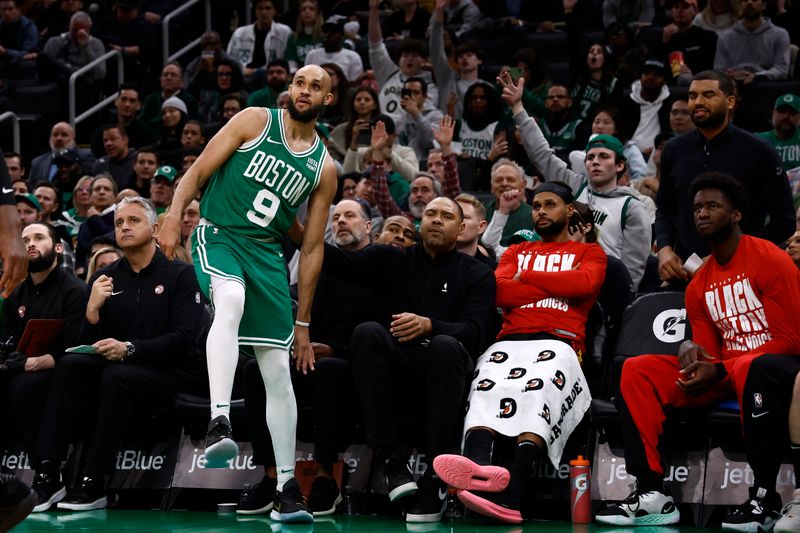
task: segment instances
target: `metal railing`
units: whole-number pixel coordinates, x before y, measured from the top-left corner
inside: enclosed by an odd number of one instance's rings
[[[124,81],[124,64],[122,55],[119,51],[113,50],[108,52],[72,73],[69,79],[69,121],[74,129],[79,123],[96,112],[104,108],[116,99],[116,92],[101,101],[80,114],[76,117],[76,82],[79,77],[92,69],[97,65],[115,57],[117,62],[117,86],[121,85]]]
[[[200,2],[204,2],[205,12],[205,31],[211,30],[211,7],[210,0],[191,0],[180,7],[166,15],[162,22],[163,60],[163,65],[180,57],[201,43],[201,36],[199,36],[171,55],[169,51],[169,27],[171,20],[181,13]]]
[[[0,124],[9,118],[12,122],[12,128],[13,142],[14,152],[21,153],[21,143],[19,121],[19,116],[13,112],[9,111],[0,114]]]

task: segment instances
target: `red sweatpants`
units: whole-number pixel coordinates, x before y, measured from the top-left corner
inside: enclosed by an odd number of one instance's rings
[[[658,447],[666,417],[664,408],[695,408],[705,406],[736,397],[740,405],[743,389],[752,360],[760,354],[749,354],[723,361],[729,375],[701,396],[693,396],[683,391],[676,383],[681,376],[677,356],[657,355],[642,355],[628,358],[623,365],[620,388],[622,402],[623,432],[625,443],[626,470],[632,475],[647,472],[663,476],[664,469]]]

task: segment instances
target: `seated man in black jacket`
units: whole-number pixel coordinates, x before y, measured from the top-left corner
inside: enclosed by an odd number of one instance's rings
[[[24,282],[16,288],[6,301],[3,308],[2,339],[11,338],[15,351],[22,348],[19,343],[30,319],[62,319],[65,325],[55,344],[44,348],[48,353],[37,353],[14,351],[9,354],[0,373],[0,401],[9,406],[14,416],[16,433],[5,434],[4,438],[20,439],[34,469],[38,467],[38,458],[34,453],[48,389],[56,365],[63,355],[65,349],[76,344],[84,318],[87,288],[85,284],[72,274],[58,267],[62,249],[55,228],[47,224],[33,223],[22,230],[22,239],[28,252],[28,275]]]
[[[201,392],[206,379],[203,356],[197,348],[204,307],[192,266],[179,262],[169,262],[156,246],[155,236],[158,231],[155,210],[150,202],[140,197],[122,199],[116,209],[114,221],[117,244],[126,252],[124,258],[95,273],[89,283],[91,287],[80,342],[93,347],[93,353],[69,353],[60,360],[53,376],[38,442],[38,453],[42,460],[33,485],[40,497],[54,503],[58,499],[51,497],[63,489],[58,470],[76,430],[86,415],[83,403],[92,397],[97,399],[97,421],[86,457],[85,474],[57,505],[59,509],[79,511],[106,508],[104,476],[111,473],[123,430],[134,415],[149,410],[171,406],[178,392]]]
[[[387,311],[386,315],[361,324],[355,329],[351,343],[353,371],[366,422],[368,446],[377,450],[388,482],[389,496],[392,501],[417,493],[406,509],[406,521],[411,522],[440,521],[445,505],[446,486],[428,467],[418,487],[411,475],[397,420],[411,413],[420,419],[427,435],[424,449],[429,465],[437,455],[457,447],[463,418],[466,389],[472,376],[475,359],[490,338],[495,308],[495,280],[491,269],[456,249],[456,240],[464,225],[461,206],[452,199],[441,197],[431,201],[424,209],[420,229],[422,242],[404,250],[377,244],[352,253],[326,244],[323,272],[330,276],[373,288]]]

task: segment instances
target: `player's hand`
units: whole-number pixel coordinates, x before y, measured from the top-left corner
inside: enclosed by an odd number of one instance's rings
[[[661,279],[665,281],[680,280],[688,280],[689,274],[683,268],[683,263],[681,259],[673,250],[671,246],[665,246],[658,251],[659,269],[659,275]]]
[[[101,356],[110,361],[119,361],[126,355],[126,343],[117,340],[112,338],[107,338],[97,341],[92,345]]]
[[[443,150],[451,144],[453,139],[455,122],[450,115],[444,115],[438,128],[434,127],[432,128],[433,136],[434,138]]]
[[[525,78],[520,78],[515,84],[513,81],[508,70],[504,70],[496,79],[498,84],[503,90],[501,97],[507,104],[510,107],[514,107],[515,104],[521,102],[524,90],[525,82]]]
[[[100,275],[95,281],[92,286],[87,308],[94,310],[99,310],[104,304],[107,299],[112,296],[113,288],[113,278],[106,275]]]
[[[696,361],[680,371],[683,376],[676,381],[677,386],[687,393],[694,396],[698,396],[708,391],[712,386],[718,382],[716,366],[712,363],[705,361]]]
[[[711,356],[703,347],[689,340],[682,342],[680,347],[678,356],[680,369],[686,368],[693,363],[700,360],[709,361],[715,360],[715,357]]]
[[[306,375],[309,370],[314,371],[314,353],[309,336],[309,328],[295,325],[295,336],[293,356],[295,359],[296,369]]]
[[[28,261],[25,247],[22,241],[19,218],[15,206],[0,206],[0,257],[3,263],[3,273],[0,279],[0,296],[7,298],[16,286],[26,278]]]
[[[390,325],[390,333],[400,342],[407,342],[430,333],[432,329],[431,319],[411,313],[399,313],[391,316],[393,320]]]
[[[164,217],[163,224],[159,230],[157,237],[157,242],[162,251],[169,260],[173,260],[175,257],[175,250],[179,244],[180,240],[179,218],[173,218],[168,214]]]

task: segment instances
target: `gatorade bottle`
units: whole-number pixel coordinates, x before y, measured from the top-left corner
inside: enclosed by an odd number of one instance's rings
[[[571,514],[573,523],[585,524],[591,522],[590,463],[580,455],[577,459],[570,461],[570,478]]]

